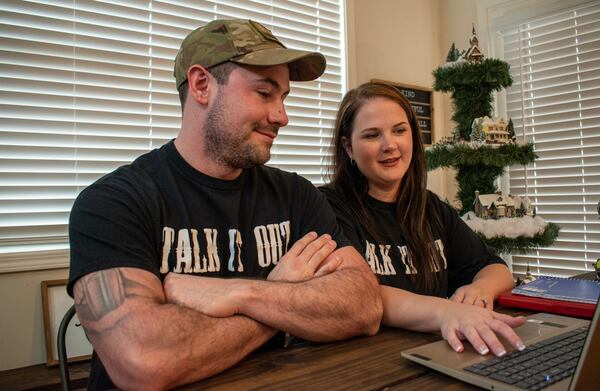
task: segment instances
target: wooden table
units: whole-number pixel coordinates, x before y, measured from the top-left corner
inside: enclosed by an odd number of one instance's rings
[[[450,390],[478,390],[478,388],[441,374],[402,358],[400,351],[441,339],[440,335],[389,328],[384,328],[374,337],[360,337],[340,342],[319,344],[307,343],[283,349],[253,354],[233,367],[217,375],[194,384],[181,387],[182,390],[307,390],[315,391],[324,390],[332,391],[339,390],[384,390],[389,391],[406,390],[431,391]],[[0,390],[60,390],[60,382],[57,368],[46,368],[44,364],[29,367],[0,372]],[[71,379],[75,390],[84,386],[89,370],[89,362],[70,364]],[[525,315],[531,312],[504,308],[500,311],[512,315]]]
[[[477,388],[437,373],[401,357],[402,350],[437,340],[440,336],[397,329],[383,328],[377,336],[355,338],[341,342],[320,344],[307,343],[283,349],[253,354],[230,369],[200,382],[182,387],[182,390],[337,390],[417,390],[421,391],[434,390],[476,390]],[[60,390],[60,382],[58,368],[46,368],[44,364],[29,367],[0,372],[0,390]],[[84,389],[89,370],[89,362],[70,364],[70,369],[73,389]]]
[[[474,390],[479,389],[437,373],[401,357],[400,351],[440,339],[435,334],[419,333],[399,329],[383,328],[377,336],[356,338],[340,342],[323,344],[308,343],[289,348],[252,355],[232,368],[203,381],[180,388],[186,390],[369,390],[441,390]]]
[[[481,390],[476,387],[439,373],[405,359],[401,355],[401,351],[441,339],[440,335],[384,327],[376,336],[355,338],[340,342],[323,344],[305,343],[304,345],[252,355],[228,370],[197,383],[183,387],[183,390],[305,390],[317,391],[322,390],[332,391],[339,390],[384,390],[388,391],[409,390],[427,391],[454,390]],[[514,316],[531,315],[530,311],[506,308],[499,308],[495,310]]]

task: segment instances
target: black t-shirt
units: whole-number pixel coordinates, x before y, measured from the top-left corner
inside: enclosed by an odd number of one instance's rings
[[[368,196],[365,201],[365,206],[377,227],[384,243],[380,243],[372,237],[349,209],[343,195],[328,187],[319,188],[324,193],[337,216],[338,222],[344,231],[345,235],[365,258],[382,285],[390,286],[418,293],[441,297],[449,297],[459,287],[470,283],[479,270],[488,265],[497,263],[504,264],[503,260],[499,257],[464,223],[455,210],[446,203],[441,201],[434,193],[428,191],[429,205],[433,205],[441,223],[441,230],[436,224],[432,224],[434,239],[433,245],[440,255],[436,261],[436,271],[441,274],[442,284],[430,291],[424,292],[417,288],[409,276],[417,271],[411,263],[419,260],[409,255],[405,239],[398,225],[395,210],[395,203],[386,203]]]
[[[235,180],[219,180],[200,173],[184,161],[171,141],[162,147],[146,154],[100,179],[81,192],[72,208],[69,227],[71,258],[68,292],[72,296],[74,283],[81,277],[92,272],[115,267],[132,267],[147,270],[162,279],[169,272],[221,277],[249,277],[265,279],[278,261],[295,242],[310,231],[331,234],[340,247],[351,244],[343,237],[334,215],[325,198],[311,183],[299,175],[264,166],[244,170]],[[90,381],[96,376],[96,387],[90,383],[91,388],[102,388],[108,378],[99,361],[93,360]],[[93,371],[98,366],[99,374]]]

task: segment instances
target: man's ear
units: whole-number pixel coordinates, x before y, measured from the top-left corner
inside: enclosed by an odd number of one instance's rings
[[[198,64],[190,66],[187,73],[188,79],[189,96],[200,104],[206,105],[208,102],[209,93],[211,88],[211,81],[212,77],[207,69]]]
[[[344,136],[343,135],[341,139],[342,143],[342,144],[347,154],[350,159],[353,159],[352,147],[350,139]]]

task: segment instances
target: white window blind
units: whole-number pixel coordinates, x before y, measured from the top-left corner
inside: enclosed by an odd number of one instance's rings
[[[540,249],[530,254],[513,256],[513,269],[518,274],[523,274],[529,264],[532,273],[567,276],[593,270],[591,263],[600,257],[600,222],[596,206],[600,198],[600,3],[594,2],[579,7],[538,18],[502,31],[504,46],[504,58],[510,65],[514,83],[506,92],[507,115],[513,119],[517,136],[520,140],[533,141],[539,159],[525,167],[515,165],[509,169],[509,184],[511,193],[530,197],[539,215],[548,221],[557,223],[562,231],[552,246]]]
[[[306,83],[292,83],[292,92],[286,101],[290,124],[281,130],[272,151],[271,164],[300,174],[318,184],[327,152],[336,109],[345,88],[345,65],[342,0],[190,0],[168,1],[144,0],[55,0],[33,1],[2,0],[0,8],[0,272],[63,267],[68,265],[67,222],[73,200],[82,189],[103,175],[175,137],[180,127],[180,105],[172,74],[173,61],[182,39],[190,31],[216,18],[251,18],[266,25],[290,48],[318,51],[325,55],[328,65],[325,73],[319,80]]]

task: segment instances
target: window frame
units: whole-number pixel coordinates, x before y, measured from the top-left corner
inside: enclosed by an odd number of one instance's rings
[[[504,7],[496,1],[487,1],[486,18],[491,22],[488,26],[488,32],[490,39],[490,51],[496,57],[504,59],[504,49],[505,43],[501,32],[524,23],[590,5],[594,3],[587,0],[572,0],[544,2],[537,0],[521,0]],[[552,251],[558,253],[566,249],[560,247],[569,241],[561,234],[555,243],[547,248],[539,248],[531,254],[508,254],[508,260],[511,268],[516,275],[523,275],[528,267],[534,275],[554,275],[567,277],[577,274],[594,270],[591,261],[596,259],[594,253],[600,254],[597,250],[584,251],[584,259],[575,261],[578,251],[564,255],[555,255],[556,258],[552,259]],[[506,174],[500,179],[500,187],[504,193],[511,193],[511,184],[515,183],[520,167],[509,167]],[[496,113],[501,116],[507,117],[510,100],[506,94],[511,88],[498,93],[496,103]],[[531,163],[524,171],[534,172],[536,163]],[[586,249],[588,244],[597,243],[591,239],[587,239],[583,244]],[[544,208],[539,209],[539,215],[544,218]],[[522,131],[515,128],[517,135],[523,137]],[[535,201],[531,194],[517,194],[521,195],[528,195]],[[570,263],[569,257],[573,257],[574,262]],[[552,216],[547,221],[554,221]],[[514,178],[511,182],[511,173]],[[530,141],[528,137],[525,141]],[[542,162],[544,157],[542,152]]]

